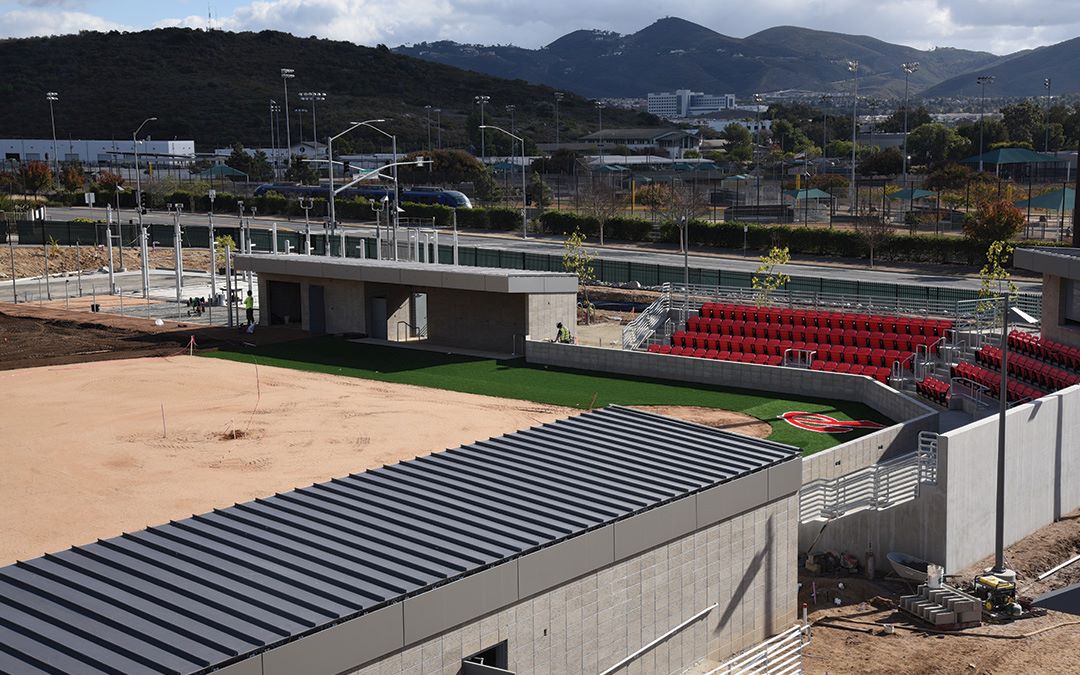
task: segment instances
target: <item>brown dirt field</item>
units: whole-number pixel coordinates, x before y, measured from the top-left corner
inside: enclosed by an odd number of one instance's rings
[[[106,248],[89,245],[78,248],[65,246],[49,248],[48,256],[49,274],[74,273],[80,269],[84,272],[95,271],[108,265],[108,252]],[[44,246],[20,246],[14,248],[16,278],[41,276],[44,272]],[[184,268],[192,270],[209,270],[210,256],[208,249],[183,249]],[[141,264],[141,256],[137,248],[125,247],[122,264],[120,259],[119,248],[114,247],[114,263],[118,271],[123,264],[129,270],[138,270]],[[150,250],[150,265],[154,268],[174,268],[174,253],[171,247]],[[10,265],[6,251],[0,269],[0,279],[11,279]]]
[[[240,502],[558,419],[575,411],[533,403],[251,365],[220,360],[185,356],[65,365],[0,372],[0,389],[10,394],[0,415],[4,436],[0,460],[0,565]]]
[[[989,624],[942,636],[907,629],[928,627],[893,609],[899,595],[911,592],[902,584],[880,580],[872,581],[856,578],[817,578],[818,607],[810,606],[810,619],[814,624],[812,641],[805,654],[804,667],[806,673],[855,673],[913,675],[960,673],[978,675],[994,673],[1047,673],[1074,674],[1080,672],[1080,617],[1054,612],[1005,624]],[[1026,590],[1026,582],[1080,551],[1080,510],[1055,523],[1043,528],[1006,550],[1006,561],[1021,573],[1020,594],[1033,596],[1080,581],[1080,570],[1075,565]],[[809,603],[810,577],[804,577],[800,601]],[[960,573],[965,578],[993,562],[989,559]],[[882,623],[894,623],[897,627],[894,635],[882,635]],[[845,603],[839,608],[830,604],[837,595]],[[838,581],[845,584],[843,591],[837,588]]]
[[[767,423],[745,414],[712,408],[693,406],[629,406],[640,410],[680,419],[690,422],[757,438],[767,438],[772,431],[771,426]]]

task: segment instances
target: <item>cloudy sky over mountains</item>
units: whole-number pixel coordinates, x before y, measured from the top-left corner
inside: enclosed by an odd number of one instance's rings
[[[553,0],[541,3],[529,0],[209,0],[0,0],[0,36],[9,37],[71,33],[83,30],[136,30],[164,26],[206,27],[210,13],[213,27],[231,30],[281,30],[300,36],[312,35],[370,45],[381,43],[392,45],[446,39],[464,42],[538,47],[574,29],[595,28],[627,33],[637,31],[659,18],[656,2],[636,0]],[[667,0],[662,11],[740,38],[771,26],[790,25],[870,36],[920,48],[950,46],[1004,54],[1066,40],[1080,35],[1080,17],[1075,0],[758,0],[751,5],[725,2],[704,3],[699,0]]]

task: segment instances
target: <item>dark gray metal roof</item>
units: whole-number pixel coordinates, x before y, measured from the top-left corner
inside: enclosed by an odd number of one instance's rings
[[[448,581],[688,495],[798,457],[799,449],[625,408],[610,407],[489,440],[249,502],[0,568],[0,672],[198,672],[325,628]]]

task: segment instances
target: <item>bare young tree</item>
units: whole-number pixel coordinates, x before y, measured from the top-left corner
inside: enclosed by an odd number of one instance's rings
[[[621,198],[617,194],[611,185],[600,176],[589,176],[588,181],[579,195],[578,208],[583,214],[596,220],[598,225],[599,237],[599,244],[604,246],[605,238],[605,226],[610,220],[621,212],[622,208]]]
[[[672,183],[669,190],[666,205],[666,216],[669,221],[678,227],[683,229],[684,235],[683,245],[689,248],[689,224],[702,215],[707,213],[708,205],[703,191],[698,191],[686,184]]]
[[[893,225],[882,214],[863,211],[858,214],[854,224],[855,231],[860,240],[869,248],[870,268],[874,268],[875,251],[893,235]]]

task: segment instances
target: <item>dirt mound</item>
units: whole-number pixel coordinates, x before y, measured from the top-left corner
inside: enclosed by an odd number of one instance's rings
[[[694,423],[757,438],[767,438],[771,432],[771,428],[769,424],[746,414],[713,408],[693,406],[631,406],[637,409],[647,412],[668,416]]]

